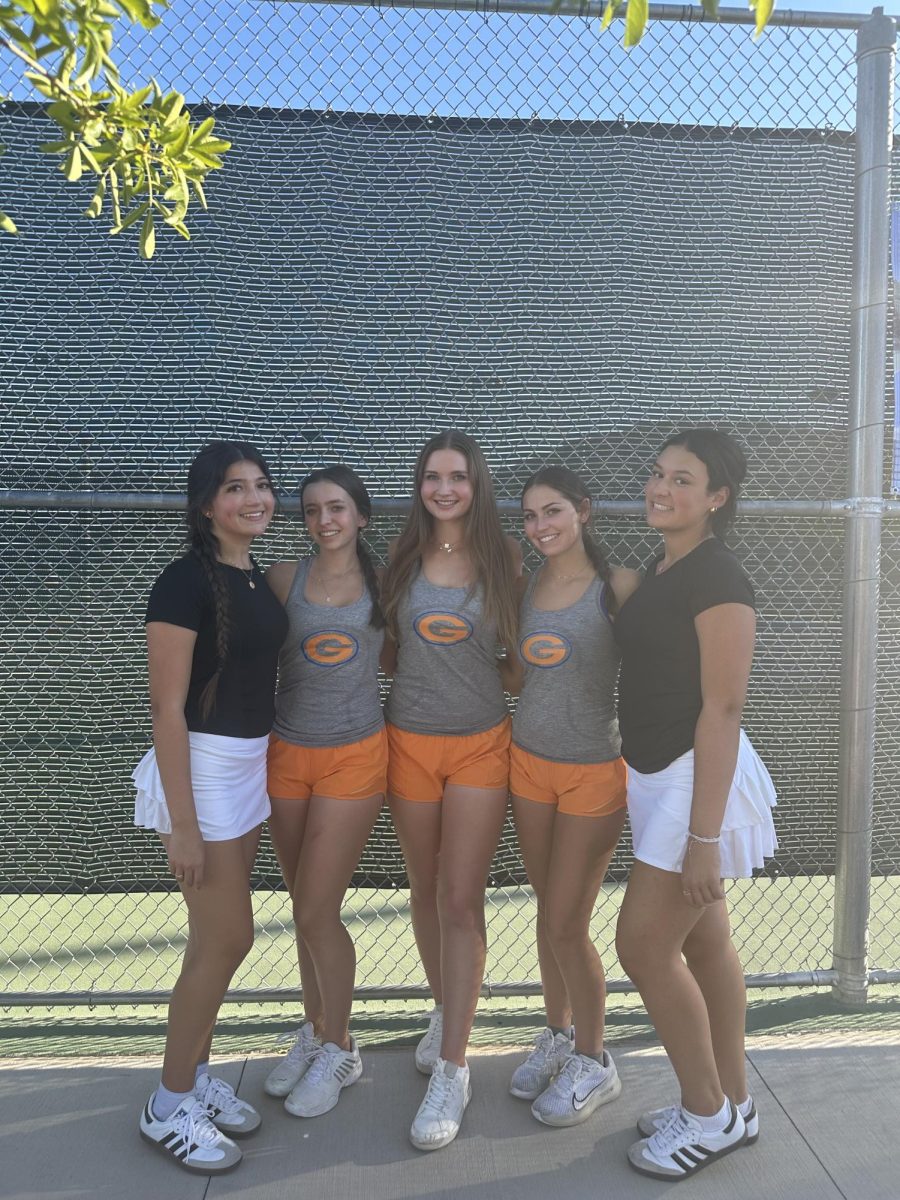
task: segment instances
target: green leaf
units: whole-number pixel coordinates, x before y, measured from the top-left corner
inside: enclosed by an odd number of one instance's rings
[[[129,228],[142,218],[149,213],[150,206],[148,202],[144,202],[127,215],[124,220],[110,230],[111,235],[116,235]]]
[[[0,230],[11,235],[18,235],[18,230],[12,219],[6,214],[0,211]]]
[[[626,25],[623,43],[626,48],[631,48],[639,44],[646,28],[649,15],[649,0],[628,0],[626,15]]]
[[[212,116],[204,120],[196,129],[193,134],[191,140],[192,144],[204,141],[212,131],[215,125],[215,120]]]
[[[75,144],[64,162],[62,166],[63,172],[69,182],[77,182],[81,177],[83,173],[83,168],[81,152],[79,145]]]
[[[90,168],[97,174],[101,174],[102,169],[94,155],[88,147],[82,142],[80,145],[80,150],[84,160]]]
[[[756,0],[755,4],[751,1],[751,8],[755,9],[756,21],[754,36],[756,39],[760,36],[768,23],[775,6],[774,0]]]
[[[118,173],[113,168],[109,173],[111,203],[113,216],[114,226],[121,226],[122,220],[120,202]]]
[[[206,154],[218,155],[226,152],[230,149],[232,144],[228,141],[220,139],[206,139],[201,143],[195,144],[194,148],[201,151]]]
[[[105,179],[101,177],[96,188],[91,202],[85,211],[85,215],[90,218],[96,218],[101,215],[106,188],[106,183]]]
[[[701,0],[703,11],[706,17],[714,20],[718,20],[719,10],[719,0]]]
[[[152,258],[155,252],[155,228],[152,214],[148,213],[143,226],[140,238],[140,254],[143,259],[148,260]]]
[[[190,240],[191,236],[186,226],[182,223],[177,223],[172,226],[181,237],[188,241]]]
[[[607,30],[616,16],[621,6],[622,0],[607,0],[604,10],[601,23],[601,30]]]
[[[68,141],[45,142],[39,147],[42,152],[51,154],[64,152],[68,150],[72,143]]]
[[[192,179],[191,184],[197,196],[199,202],[204,211],[208,211],[208,206],[203,187],[201,181],[196,179]]]

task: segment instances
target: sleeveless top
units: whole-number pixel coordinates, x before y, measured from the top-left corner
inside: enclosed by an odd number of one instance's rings
[[[370,625],[371,599],[367,588],[357,601],[340,607],[313,604],[304,595],[312,558],[300,560],[285,604],[288,620],[288,635],[280,654],[273,733],[289,743],[311,747],[339,746],[359,741],[377,732],[384,725],[378,678],[378,665],[385,632]]]
[[[519,654],[524,665],[524,680],[513,724],[512,742],[525,751],[553,761],[582,764],[610,761],[620,756],[620,743],[615,704],[615,690],[620,656],[605,602],[605,586],[596,576],[579,600],[564,609],[549,612],[535,607],[533,595],[538,575],[534,574],[530,580],[520,608]]]
[[[420,568],[400,606],[398,661],[386,706],[386,719],[399,729],[434,736],[464,736],[482,732],[500,723],[508,714],[497,661],[497,626],[484,618],[482,588],[442,587],[428,582]]]

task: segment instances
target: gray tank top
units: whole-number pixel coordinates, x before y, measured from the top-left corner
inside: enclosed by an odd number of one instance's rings
[[[497,625],[484,619],[482,589],[442,587],[431,584],[420,570],[400,606],[398,661],[386,706],[386,719],[400,729],[435,736],[447,735],[462,736],[482,732],[500,723],[508,714],[497,661]]]
[[[520,610],[519,654],[524,665],[524,680],[513,724],[512,742],[529,753],[554,761],[568,763],[607,762],[620,756],[620,742],[615,705],[615,690],[620,655],[605,604],[603,583],[596,577],[579,600],[563,610],[546,611],[536,608],[532,598],[538,574],[531,577]]]
[[[340,607],[317,605],[306,600],[305,587],[312,559],[300,560],[285,606],[289,621],[288,634],[280,653],[274,731],[281,739],[301,746],[318,747],[339,746],[355,742],[376,733],[384,724],[378,678],[378,664],[385,631],[370,626],[371,600],[367,589],[356,602]]]

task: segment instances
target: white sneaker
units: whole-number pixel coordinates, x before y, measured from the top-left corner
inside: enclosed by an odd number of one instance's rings
[[[649,1138],[634,1143],[627,1151],[630,1165],[639,1173],[658,1179],[681,1180],[742,1146],[746,1140],[746,1128],[744,1120],[736,1106],[728,1101],[728,1119],[724,1130],[711,1132],[706,1131],[679,1106],[670,1121]]]
[[[566,1059],[573,1050],[572,1035],[556,1034],[549,1027],[542,1030],[534,1040],[534,1048],[523,1063],[518,1066],[513,1073],[509,1089],[511,1095],[520,1099],[534,1100],[543,1092],[561,1069]]]
[[[242,1160],[242,1153],[238,1146],[215,1127],[202,1103],[192,1094],[183,1101],[166,1120],[158,1119],[153,1113],[151,1096],[142,1113],[139,1125],[141,1137],[161,1151],[184,1169],[192,1173],[209,1175],[220,1174],[234,1169]]]
[[[352,1085],[360,1078],[363,1068],[356,1041],[351,1037],[351,1048],[347,1052],[334,1043],[325,1043],[318,1051],[306,1073],[285,1099],[284,1106],[287,1112],[299,1117],[315,1117],[330,1111],[338,1102],[342,1089]]]
[[[231,1137],[246,1136],[256,1131],[261,1123],[260,1115],[249,1103],[239,1098],[230,1084],[223,1080],[207,1074],[195,1084],[194,1095],[206,1109],[213,1124],[222,1132]]]
[[[415,1063],[417,1068],[421,1073],[430,1075],[440,1056],[442,1033],[443,1012],[441,1008],[434,1007],[429,1016],[428,1029],[417,1045],[415,1053]]]
[[[641,1116],[637,1124],[638,1131],[643,1137],[648,1138],[670,1121],[680,1106],[671,1105],[659,1109],[653,1110]],[[745,1122],[747,1134],[745,1145],[749,1146],[755,1144],[759,1137],[759,1119],[755,1104],[751,1097],[749,1110],[746,1114],[740,1109]]]
[[[595,1059],[573,1051],[566,1060],[561,1071],[530,1107],[532,1114],[539,1122],[556,1127],[574,1126],[586,1121],[597,1108],[616,1099],[623,1089],[614,1063],[608,1052],[604,1050],[602,1065]]]
[[[435,1064],[425,1097],[411,1126],[410,1139],[413,1145],[420,1150],[429,1151],[444,1147],[454,1140],[458,1134],[463,1114],[471,1099],[470,1073],[468,1066],[452,1066],[439,1057]],[[455,1074],[447,1074],[448,1067],[454,1068]]]
[[[264,1083],[264,1090],[269,1096],[284,1097],[288,1095],[304,1075],[321,1046],[321,1041],[315,1034],[314,1028],[311,1022],[307,1022],[293,1034],[283,1035],[278,1041],[290,1040],[291,1044],[283,1060],[272,1069]]]

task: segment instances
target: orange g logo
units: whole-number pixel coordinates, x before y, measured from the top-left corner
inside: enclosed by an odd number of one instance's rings
[[[413,622],[413,627],[418,636],[427,643],[440,646],[452,646],[465,641],[472,636],[473,626],[466,618],[456,613],[441,611],[429,611],[418,615]]]
[[[310,635],[302,641],[301,650],[307,660],[317,666],[324,667],[335,667],[344,665],[356,657],[359,651],[359,643],[355,637],[343,631],[333,630],[322,630]]]
[[[552,668],[562,665],[571,655],[572,647],[568,639],[556,633],[540,631],[527,636],[520,642],[520,653],[523,661],[530,665],[540,668]]]

